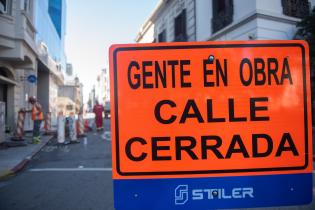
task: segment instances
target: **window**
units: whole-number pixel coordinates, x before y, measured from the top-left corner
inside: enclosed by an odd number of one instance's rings
[[[66,109],[69,110],[73,110],[73,105],[66,105]]]
[[[30,7],[31,9],[30,5],[31,7],[30,2],[30,0],[24,0],[24,11],[29,12],[30,12]]]
[[[3,14],[8,13],[8,8],[9,4],[8,0],[0,0],[0,14]]]
[[[230,24],[233,20],[233,0],[213,0],[213,9],[212,28],[212,33],[214,33],[220,30]]]
[[[187,41],[186,26],[186,10],[184,9],[175,19],[175,37],[174,41]]]
[[[282,0],[283,14],[289,16],[293,17],[302,18],[308,15],[310,11],[310,5],[308,1],[309,0]]]
[[[166,42],[166,30],[164,29],[160,34],[159,32],[158,38],[158,42]]]

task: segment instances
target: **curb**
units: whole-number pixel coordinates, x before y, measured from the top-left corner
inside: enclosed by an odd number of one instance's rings
[[[0,174],[0,181],[6,178],[8,178],[15,175],[22,170],[35,155],[41,151],[43,147],[47,145],[54,137],[55,136],[51,136],[50,138],[39,147],[33,151],[30,155],[26,156],[23,160],[10,170],[9,170],[2,174]]]

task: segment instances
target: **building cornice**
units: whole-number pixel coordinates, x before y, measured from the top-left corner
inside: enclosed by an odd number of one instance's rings
[[[166,2],[170,0],[160,0],[153,11],[141,27],[135,39],[136,42],[138,42],[143,36],[145,34],[152,24],[153,21],[151,21],[155,18],[159,11]]]

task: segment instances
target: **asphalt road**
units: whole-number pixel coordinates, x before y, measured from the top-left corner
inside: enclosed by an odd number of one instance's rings
[[[24,170],[15,177],[0,183],[0,209],[3,210],[63,210],[114,210],[113,203],[113,194],[111,172],[111,143],[109,138],[103,139],[102,133],[90,132],[86,140],[82,139],[79,144],[72,144],[64,146],[57,146],[55,140],[48,144],[30,163]],[[109,121],[105,121],[105,131],[109,131]]]
[[[58,146],[55,141],[50,142],[30,163],[23,171],[16,176],[4,181],[0,182],[0,209],[3,210],[114,210],[111,171],[111,142],[107,134],[103,139],[103,133],[90,132],[85,140],[82,138],[80,143],[76,144]],[[315,209],[315,202],[313,201],[310,205],[302,206],[266,208],[272,210],[280,210],[289,209],[293,210],[300,209],[308,210]],[[108,119],[105,122],[105,130],[108,135],[110,127]],[[313,200],[315,200],[315,181],[313,177]]]

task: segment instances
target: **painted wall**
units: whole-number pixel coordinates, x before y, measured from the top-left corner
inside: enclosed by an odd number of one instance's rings
[[[255,12],[257,2],[254,0],[233,0],[234,11],[233,14],[233,21],[236,22],[240,20],[250,14]],[[273,1],[277,1],[279,0],[275,0]],[[257,0],[260,1],[262,0]]]
[[[139,43],[152,43],[154,40],[155,34],[154,36],[154,31],[155,25],[153,24],[149,24],[148,28],[144,29],[146,30],[142,32],[142,36],[137,40],[135,40]]]
[[[202,41],[206,41],[210,37],[212,25],[211,26],[212,10],[212,1],[204,0],[200,0],[202,1],[196,1],[196,26],[197,30],[196,31],[196,40]]]

